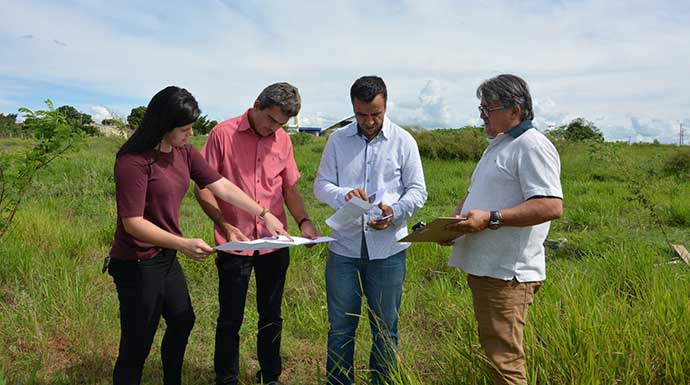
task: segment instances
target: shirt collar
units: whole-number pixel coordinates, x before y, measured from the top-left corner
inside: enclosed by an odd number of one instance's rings
[[[384,115],[384,120],[382,124],[382,128],[379,134],[384,139],[389,139],[391,135],[391,123],[387,116],[388,115]],[[359,134],[358,129],[358,125],[356,119],[346,128],[346,136],[354,136]]]
[[[255,136],[260,139],[272,139],[273,141],[277,141],[277,131],[270,135],[265,137],[259,135],[251,129],[251,126],[249,120],[249,112],[253,109],[249,107],[241,117],[240,123],[237,129],[240,132],[245,132]],[[281,130],[282,128],[277,129]]]
[[[243,131],[250,130],[253,134],[253,131],[251,131],[251,128],[248,115],[251,108],[250,108],[245,111],[245,112],[241,117],[240,122],[238,127],[238,131]]]
[[[530,129],[534,127],[532,124],[532,120],[523,120],[517,125],[506,132],[506,134],[510,135],[513,139],[517,138],[525,132]]]

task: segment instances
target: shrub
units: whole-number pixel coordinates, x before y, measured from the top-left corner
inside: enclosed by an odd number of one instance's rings
[[[415,131],[411,132],[418,144],[420,155],[425,158],[432,159],[472,161],[478,161],[487,145],[486,137],[483,133],[481,128],[475,127],[466,127],[459,129],[443,129],[419,131]]]
[[[667,158],[664,162],[663,168],[666,173],[671,175],[682,176],[690,177],[690,148],[684,148],[675,152]]]
[[[291,138],[292,144],[295,146],[300,146],[305,145],[310,143],[314,137],[313,135],[305,133],[306,132],[299,132],[290,136]]]

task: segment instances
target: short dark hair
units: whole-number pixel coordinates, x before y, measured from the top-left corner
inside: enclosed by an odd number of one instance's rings
[[[382,95],[385,102],[387,99],[387,89],[383,79],[377,76],[363,76],[356,80],[351,87],[350,94],[352,102],[355,98],[364,102],[370,102],[378,95]]]
[[[149,103],[143,118],[139,126],[119,150],[116,157],[129,153],[141,153],[152,149],[160,143],[166,133],[177,127],[181,127],[195,122],[201,113],[197,102],[191,93],[182,87],[168,86],[156,94]]]
[[[259,101],[261,110],[278,106],[283,114],[289,117],[295,116],[299,113],[301,106],[301,98],[297,88],[286,82],[279,82],[268,86],[258,95],[257,100]]]
[[[476,92],[477,98],[490,102],[497,102],[504,107],[511,107],[515,105],[519,105],[521,109],[520,120],[532,120],[534,116],[533,112],[532,101],[528,85],[524,80],[517,76],[510,74],[502,74],[495,77],[488,79],[481,83]]]

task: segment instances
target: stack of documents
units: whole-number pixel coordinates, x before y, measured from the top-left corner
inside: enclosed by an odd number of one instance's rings
[[[229,242],[215,247],[216,250],[223,251],[240,251],[251,250],[276,249],[294,246],[320,243],[333,241],[336,239],[329,237],[319,237],[314,240],[302,237],[292,236],[292,241],[283,235],[276,238],[272,237],[265,237],[251,241]]]

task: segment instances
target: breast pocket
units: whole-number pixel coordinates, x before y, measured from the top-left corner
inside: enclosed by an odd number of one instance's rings
[[[286,165],[287,159],[279,154],[273,154],[273,153],[266,156],[266,160],[263,165],[263,170],[265,175],[266,181],[269,185],[274,186],[282,184],[282,180],[281,173],[285,169]]]

